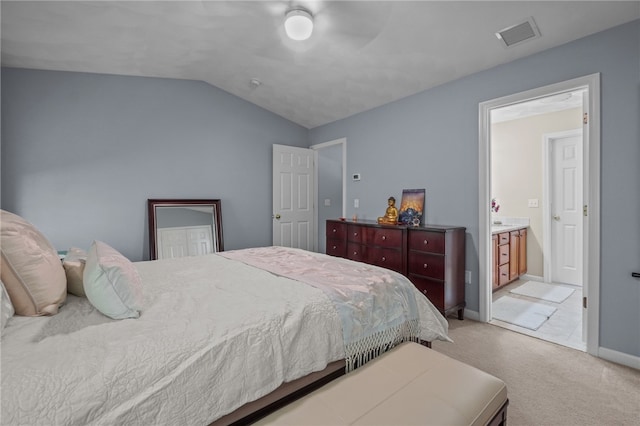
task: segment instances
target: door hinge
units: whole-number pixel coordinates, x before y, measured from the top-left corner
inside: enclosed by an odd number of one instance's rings
[[[588,207],[589,206],[585,205],[583,207],[583,216],[587,217],[588,215]]]
[[[583,308],[586,309],[587,307],[587,297],[583,297]]]
[[[586,111],[583,115],[583,124],[588,124],[588,114]]]

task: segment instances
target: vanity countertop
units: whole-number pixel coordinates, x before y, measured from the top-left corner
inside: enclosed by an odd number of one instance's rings
[[[528,227],[528,225],[519,224],[509,225],[500,225],[492,224],[491,227],[491,231],[492,235],[501,233],[506,232],[514,231],[515,230],[524,229]]]

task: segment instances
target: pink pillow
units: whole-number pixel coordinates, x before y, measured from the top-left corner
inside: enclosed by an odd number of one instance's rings
[[[57,252],[48,240],[31,224],[19,216],[0,209],[1,267],[0,277],[6,288],[17,315],[29,316],[52,315],[57,314],[59,306],[63,304],[66,298],[66,276]]]

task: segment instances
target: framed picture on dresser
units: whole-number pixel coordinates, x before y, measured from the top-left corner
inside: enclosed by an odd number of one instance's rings
[[[412,226],[420,226],[423,222],[425,198],[425,189],[404,189],[402,193],[402,199],[399,211],[399,222],[402,224]]]

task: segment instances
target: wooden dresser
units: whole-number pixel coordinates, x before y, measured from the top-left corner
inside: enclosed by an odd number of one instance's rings
[[[459,227],[431,225],[417,227],[398,225],[382,225],[372,221],[350,221],[328,220],[326,226],[326,253],[332,255],[384,267],[398,272],[408,277],[417,288],[445,315],[457,311],[458,319],[463,319],[465,303],[464,271],[465,259],[465,227]]]

